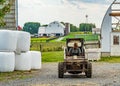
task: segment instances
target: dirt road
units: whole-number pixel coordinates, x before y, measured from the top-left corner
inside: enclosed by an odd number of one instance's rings
[[[120,86],[120,63],[102,63],[96,62],[98,63],[92,63],[93,67],[93,74],[92,78],[87,78],[82,75],[64,75],[66,76],[62,79],[59,79],[57,73],[58,75],[57,68],[58,63],[45,63],[41,66],[43,67],[42,70],[38,70],[37,74],[36,74],[31,78],[20,80],[15,80],[7,82],[1,83],[0,82],[0,86]]]

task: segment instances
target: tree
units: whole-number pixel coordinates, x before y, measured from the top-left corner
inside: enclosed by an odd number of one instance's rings
[[[92,32],[92,28],[96,28],[96,25],[91,23],[81,23],[79,26],[79,31],[90,32]]]
[[[40,28],[40,23],[36,22],[28,22],[24,24],[23,31],[29,32],[31,34],[37,34],[38,32],[39,26]]]
[[[72,24],[70,24],[70,32],[78,32],[78,28]]]
[[[10,0],[7,4],[6,2],[8,1],[4,0],[0,0],[0,4],[2,8],[0,8],[0,27],[3,26],[5,26],[6,23],[4,21],[4,17],[6,13],[10,12],[10,8],[12,3],[13,3],[14,0]]]

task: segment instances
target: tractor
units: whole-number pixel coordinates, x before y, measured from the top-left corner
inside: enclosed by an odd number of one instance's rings
[[[65,73],[76,74],[84,73],[87,78],[91,78],[92,76],[92,65],[86,57],[85,59],[85,52],[84,43],[84,39],[82,38],[69,38],[67,39],[66,40],[66,47],[64,49],[64,62],[59,62],[58,65],[58,78],[63,78],[65,74]],[[74,43],[77,43],[78,47],[81,51],[81,54],[79,56],[75,55],[72,55],[68,54],[71,47],[72,49],[74,46]]]

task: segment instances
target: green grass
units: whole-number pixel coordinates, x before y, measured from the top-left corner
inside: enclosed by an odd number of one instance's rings
[[[33,76],[34,76],[35,72],[37,72],[37,70],[33,70],[29,71],[18,71],[10,72],[6,72],[0,73],[0,82],[5,81],[13,80],[20,79],[24,79],[29,78]]]
[[[103,62],[116,63],[120,63],[120,56],[118,57],[119,56],[115,57],[117,56],[114,56],[110,57],[101,57],[101,60],[98,62]]]
[[[35,50],[40,51],[40,50],[44,52],[51,51],[59,51],[63,50],[62,47],[66,45],[65,44],[64,42],[32,42],[31,45],[32,43],[31,48],[31,50]]]
[[[63,61],[64,57],[63,51],[55,51],[53,52],[42,52],[42,62],[58,62]]]
[[[31,42],[46,42],[46,40],[50,39],[48,38],[31,38]]]
[[[85,41],[95,41],[99,39],[99,35],[95,34],[81,34],[80,32],[77,32],[73,33],[68,34],[70,35],[65,36],[63,40],[61,41],[66,41],[67,38],[84,38]]]
[[[98,40],[99,39],[99,35],[95,34],[93,34],[90,32],[89,32],[86,34],[83,33],[85,32],[73,32],[69,33],[66,37],[65,35],[64,38],[65,39],[61,40],[65,42],[67,38],[84,38],[86,42],[87,41],[91,41]],[[49,38],[31,38],[31,41],[32,43],[37,42],[45,42],[50,39],[55,37],[51,37]],[[52,39],[54,40],[50,40],[49,42],[54,42],[58,39]]]
[[[42,62],[59,62],[63,61],[64,57],[64,55],[63,51],[57,51],[53,52],[42,52]],[[97,62],[102,62],[115,63],[120,63],[120,57],[117,57],[113,56],[111,57],[101,57],[101,59]]]

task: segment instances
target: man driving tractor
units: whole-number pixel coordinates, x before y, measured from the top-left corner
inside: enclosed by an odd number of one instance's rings
[[[68,73],[73,74],[77,74],[84,73],[87,78],[91,78],[92,76],[92,65],[86,57],[85,59],[85,52],[84,43],[84,39],[82,38],[69,38],[67,39],[66,40],[66,47],[64,49],[64,60],[63,62],[59,62],[58,67],[58,76],[59,78],[63,78],[64,76],[64,74]]]
[[[73,56],[75,55],[80,56],[82,52],[81,52],[80,48],[79,48],[77,43],[74,43],[74,47],[72,49],[71,47],[68,53],[68,55]]]

